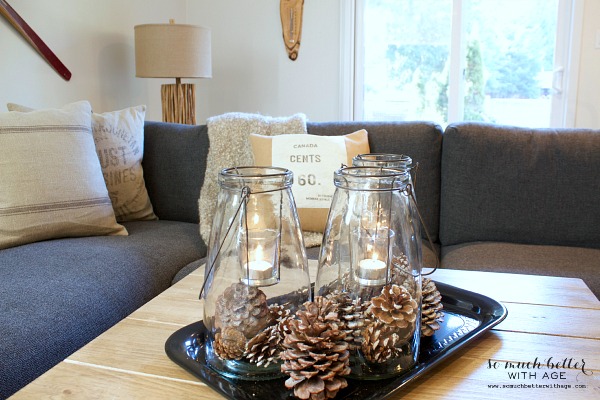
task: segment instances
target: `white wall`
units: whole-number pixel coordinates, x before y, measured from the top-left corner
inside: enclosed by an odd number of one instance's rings
[[[278,1],[252,0],[188,0],[188,21],[212,29],[213,78],[199,83],[197,90],[200,118],[232,111],[259,113],[275,116],[289,115],[298,112],[304,112],[311,121],[336,120],[339,114],[340,28],[339,1],[305,1],[301,43],[298,59],[294,61],[289,60],[283,43]]]
[[[170,80],[135,78],[133,26],[144,23],[166,22],[173,17],[177,22],[197,24],[211,28],[213,37],[213,79],[189,81],[197,84],[198,123],[203,123],[207,117],[231,111],[254,112],[277,117],[303,111],[311,121],[328,121],[340,119],[340,6],[345,0],[305,1],[302,41],[298,61],[289,61],[283,45],[278,1],[252,0],[83,0],[11,0],[10,3],[41,37],[73,73],[71,81],[67,82],[54,72],[4,19],[0,17],[0,111],[5,110],[5,103],[14,102],[35,107],[56,107],[75,100],[89,99],[95,111],[103,112],[140,104],[148,105],[147,120],[161,120],[160,85]],[[585,17],[582,35],[576,121],[577,127],[600,128],[600,50],[594,48],[595,33],[600,27],[600,0],[585,0]]]
[[[56,0],[52,1],[34,0],[11,0],[10,4],[51,49],[73,74],[69,82],[62,79],[12,27],[4,18],[0,18],[0,112],[5,111],[6,102],[14,102],[33,107],[59,107],[69,102],[84,99],[89,101],[96,112],[110,111],[138,104],[146,104],[148,108],[147,119],[161,120],[160,85],[165,80],[135,78],[135,67],[133,26],[138,24],[162,22],[167,23],[169,18],[184,22],[186,17],[186,0],[180,0]]]

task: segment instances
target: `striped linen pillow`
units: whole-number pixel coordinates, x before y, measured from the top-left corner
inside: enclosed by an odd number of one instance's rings
[[[117,223],[96,152],[91,127],[91,106],[87,101],[69,104],[61,109],[32,111],[28,113],[14,112],[0,113],[0,249],[53,238],[102,235],[127,235],[126,229]]]

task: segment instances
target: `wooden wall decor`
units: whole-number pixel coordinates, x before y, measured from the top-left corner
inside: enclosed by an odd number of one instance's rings
[[[66,67],[42,40],[24,20],[19,15],[5,0],[0,0],[0,14],[8,20],[13,26],[30,44],[50,65],[53,69],[67,81],[69,81],[71,77],[71,72]]]
[[[302,29],[302,21],[304,0],[280,0],[280,15],[281,19],[284,44],[289,58],[293,61],[297,59],[300,45]]]

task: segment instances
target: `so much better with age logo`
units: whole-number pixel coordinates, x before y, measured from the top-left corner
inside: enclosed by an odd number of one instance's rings
[[[536,357],[528,361],[519,362],[488,360],[487,365],[487,370],[493,370],[496,382],[487,385],[489,389],[552,390],[576,390],[582,395],[595,393],[600,399],[600,381],[593,371],[586,369],[586,362],[584,358],[547,356],[549,357]],[[572,395],[576,395],[575,391]]]

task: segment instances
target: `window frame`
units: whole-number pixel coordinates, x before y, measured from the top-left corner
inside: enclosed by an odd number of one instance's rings
[[[553,81],[553,92],[551,106],[551,120],[548,127],[575,127],[577,91],[579,75],[579,64],[584,12],[584,0],[559,0],[559,14],[556,39]],[[340,42],[340,120],[364,120],[363,92],[364,72],[359,66],[364,58],[363,20],[365,0],[340,0]],[[464,85],[460,83],[464,66],[465,43],[461,38],[463,34],[463,25],[459,23],[462,17],[462,0],[453,0],[453,14],[450,69],[449,99],[456,99],[449,102],[448,119],[449,123],[462,120],[464,102],[455,100],[463,97]]]

